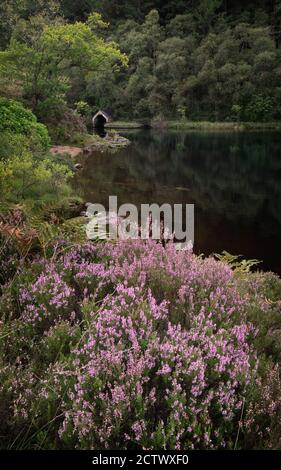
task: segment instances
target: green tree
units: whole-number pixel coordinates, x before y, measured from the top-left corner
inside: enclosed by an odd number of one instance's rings
[[[196,6],[194,10],[194,14],[195,20],[198,26],[199,30],[205,34],[208,32],[215,18],[217,10],[219,9],[222,3],[222,0],[199,0],[199,2],[196,2]]]
[[[65,106],[75,108],[75,102],[86,101],[89,106],[88,119],[94,108],[100,107],[112,109],[118,118],[151,117],[161,114],[170,118],[187,115],[192,119],[236,119],[233,107],[239,106],[239,119],[245,119],[253,105],[253,97],[260,96],[269,98],[273,108],[266,115],[275,119],[281,119],[281,87],[280,44],[281,4],[279,0],[248,2],[247,6],[240,0],[169,0],[165,3],[158,0],[83,0],[79,3],[67,0],[2,0],[0,7],[1,20],[0,31],[0,48],[10,44],[0,55],[0,86],[2,95],[25,100],[41,119],[52,121],[48,128],[57,127],[57,120],[76,119]],[[117,57],[120,51],[115,44],[115,54],[108,53],[108,46],[114,40],[129,58],[128,68],[119,67],[125,60]],[[95,14],[89,23],[86,19],[91,11],[101,12],[110,27]],[[104,60],[92,61],[91,50],[96,57],[102,51]],[[97,47],[97,40],[102,41],[102,47]]]
[[[13,31],[20,19],[26,20],[33,16],[40,14],[51,19],[59,15],[61,10],[61,0],[2,0],[0,4],[0,16],[1,20],[0,25],[0,49],[6,47],[9,41]]]
[[[252,121],[259,121],[261,122],[272,119],[272,114],[273,108],[272,101],[270,97],[259,94],[254,96],[246,107],[244,112],[245,120]]]
[[[9,46],[6,50],[0,53],[0,77],[3,81],[11,83],[18,87],[23,98],[38,116],[46,121],[52,116],[61,115],[67,102],[67,92],[71,91],[75,78],[79,75],[80,79],[103,67],[105,63],[109,63],[115,68],[126,64],[126,56],[120,52],[116,44],[112,42],[106,42],[95,33],[98,28],[107,26],[98,14],[91,14],[86,23],[78,22],[71,24],[65,24],[59,19],[47,25],[44,17],[40,16],[33,17],[26,22],[20,23],[14,33]]]

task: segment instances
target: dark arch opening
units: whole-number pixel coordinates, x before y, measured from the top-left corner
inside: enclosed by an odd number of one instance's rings
[[[100,114],[95,118],[94,123],[94,128],[97,129],[104,129],[104,125],[105,125],[107,121],[105,117],[101,114]]]

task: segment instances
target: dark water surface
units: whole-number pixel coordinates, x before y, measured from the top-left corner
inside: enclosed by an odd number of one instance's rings
[[[153,131],[146,130],[122,133],[132,141],[131,145],[115,154],[95,153],[84,158],[83,169],[76,174],[74,185],[86,201],[102,203],[107,209],[109,195],[118,195],[118,206],[124,203],[135,203],[138,207],[142,203],[195,203],[195,252],[208,254],[225,250],[235,254],[241,254],[248,258],[257,258],[263,261],[262,268],[281,273],[281,132],[231,132]]]

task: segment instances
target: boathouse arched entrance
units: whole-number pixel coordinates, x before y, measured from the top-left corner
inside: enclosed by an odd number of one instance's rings
[[[104,128],[105,124],[109,122],[109,116],[106,112],[99,110],[93,117],[93,127],[96,129],[102,129]]]

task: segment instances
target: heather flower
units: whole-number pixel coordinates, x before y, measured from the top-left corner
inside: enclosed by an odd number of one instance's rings
[[[275,422],[274,413],[279,411],[278,391],[281,387],[275,368],[270,384],[274,383],[274,393],[259,375],[259,363],[255,346],[259,333],[257,322],[252,324],[248,318],[252,311],[275,315],[279,303],[269,304],[263,293],[263,286],[272,280],[249,274],[245,283],[225,263],[197,257],[190,250],[178,251],[171,243],[165,247],[153,241],[128,240],[114,243],[76,245],[57,251],[57,255],[50,260],[37,259],[31,264],[29,274],[18,278],[17,309],[14,313],[13,330],[18,356],[13,367],[13,380],[9,382],[9,422],[27,429],[32,421],[33,433],[50,421],[50,432],[62,448],[103,449],[119,448],[168,449],[196,449],[233,448],[242,415],[245,434],[260,433],[260,439],[267,439]],[[13,291],[7,284],[2,300],[2,308],[13,309]],[[267,405],[269,419],[265,419],[265,408],[250,397],[256,388]],[[12,361],[10,341],[4,339],[3,356],[6,362]],[[267,424],[265,428],[261,428],[256,416],[261,416]]]

